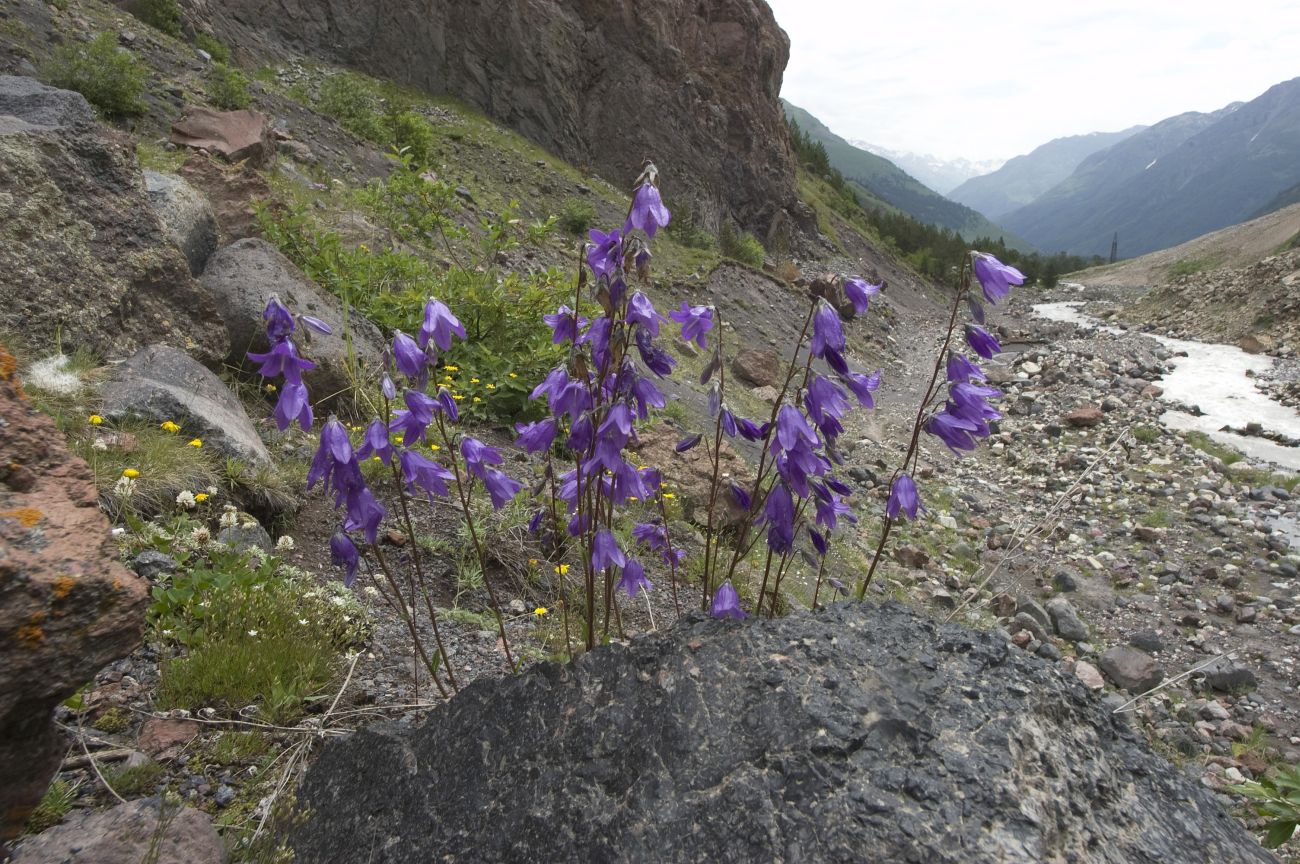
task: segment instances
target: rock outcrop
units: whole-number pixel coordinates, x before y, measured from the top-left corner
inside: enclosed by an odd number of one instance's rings
[[[19,334],[41,351],[61,342],[64,349],[85,346],[104,356],[120,356],[155,341],[174,345],[208,363],[226,356],[229,339],[217,307],[198,287],[180,250],[168,239],[152,209],[129,141],[97,126],[90,104],[79,94],[48,87],[28,78],[0,76],[0,297],[0,329]]]
[[[267,40],[435,93],[451,93],[576,164],[592,166],[618,186],[632,181],[645,158],[653,158],[662,170],[668,203],[691,202],[708,228],[729,214],[763,237],[795,201],[794,165],[778,97],[790,43],[763,0],[669,0],[657,3],[538,0],[525,3],[485,4],[435,0],[422,4],[385,0],[369,5],[364,16],[344,0],[301,0],[272,4],[248,0],[197,0],[190,6],[232,45],[260,45],[257,54],[274,53]]]
[[[207,261],[217,249],[219,236],[217,219],[212,207],[201,193],[184,180],[176,176],[145,170],[144,177],[150,203],[167,235],[186,257],[192,276],[201,274]]]
[[[375,326],[354,309],[345,319],[341,302],[312,283],[297,267],[270,244],[260,239],[246,238],[223,248],[210,259],[200,282],[221,307],[231,336],[232,349],[226,363],[235,368],[257,368],[246,359],[247,351],[262,352],[269,350],[262,317],[268,299],[275,293],[294,314],[311,315],[324,321],[333,330],[329,335],[316,332],[299,333],[298,342],[303,354],[318,365],[306,375],[314,400],[330,401],[330,397],[352,397],[356,383],[378,378],[382,362],[383,335]]]
[[[156,864],[223,864],[228,859],[222,841],[208,815],[192,807],[173,805],[164,811],[157,797],[128,802],[104,811],[81,811],[73,815],[63,824],[50,829],[24,844],[13,857],[13,864],[138,864],[143,860]]]
[[[52,710],[105,665],[131,652],[142,638],[146,600],[145,582],[120,565],[88,466],[68,452],[55,422],[28,406],[13,376],[14,358],[0,350],[0,776],[0,859],[6,842],[15,837],[44,793],[68,747],[52,722]]]
[[[1156,755],[1077,680],[1009,646],[1002,637],[924,620],[900,605],[842,604],[818,612],[756,622],[718,622],[695,615],[664,632],[586,655],[571,665],[541,664],[515,678],[476,682],[433,713],[423,726],[373,725],[327,748],[308,774],[298,799],[312,814],[291,838],[299,859],[316,862],[537,861],[693,861],[978,862],[1269,862],[1274,860],[1202,789]]]

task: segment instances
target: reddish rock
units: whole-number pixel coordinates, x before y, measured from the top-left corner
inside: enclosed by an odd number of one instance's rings
[[[893,557],[906,568],[913,569],[925,569],[931,561],[928,553],[918,547],[910,545],[904,545],[894,548]]]
[[[192,153],[177,173],[191,185],[203,193],[215,212],[219,233],[219,245],[224,246],[242,238],[259,236],[256,223],[255,205],[270,199],[271,191],[266,179],[248,163],[235,166],[225,165],[201,153]]]
[[[1102,422],[1104,415],[1100,406],[1086,405],[1062,415],[1062,421],[1070,426],[1080,428],[1095,426]]]
[[[185,116],[172,125],[170,139],[173,144],[215,153],[232,162],[246,162],[253,167],[263,167],[272,160],[276,147],[267,117],[259,112],[248,109],[224,112],[196,106],[186,108]]]
[[[159,761],[174,759],[181,755],[187,745],[197,737],[200,729],[200,724],[192,720],[157,717],[149,717],[142,726],[137,737],[137,749]]]
[[[13,864],[138,864],[144,860],[161,864],[223,864],[227,859],[225,848],[208,815],[192,807],[174,805],[161,812],[157,797],[132,801],[102,812],[84,811],[71,815],[65,822],[24,843],[13,858]]]
[[[142,638],[147,595],[144,581],[121,565],[106,519],[97,506],[97,494],[88,465],[69,453],[54,422],[28,405],[14,377],[14,358],[0,351],[0,516],[0,767],[0,846],[17,836],[31,811],[40,800],[67,750],[67,743],[52,723],[52,710],[107,664],[130,653]]]
[[[772,349],[745,349],[740,351],[732,362],[732,371],[739,380],[757,387],[777,387],[781,381],[781,357]]]
[[[1101,690],[1104,686],[1104,681],[1100,672],[1096,667],[1089,663],[1084,661],[1077,661],[1074,667],[1074,674],[1085,686],[1092,690]]]

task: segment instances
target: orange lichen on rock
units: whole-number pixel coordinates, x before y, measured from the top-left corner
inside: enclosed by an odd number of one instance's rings
[[[25,528],[32,528],[42,519],[43,513],[39,509],[32,507],[21,507],[8,510],[0,511],[0,518],[11,518],[16,520]]]
[[[76,580],[68,576],[60,576],[55,581],[52,590],[53,597],[57,600],[63,600],[71,593],[76,584]]]

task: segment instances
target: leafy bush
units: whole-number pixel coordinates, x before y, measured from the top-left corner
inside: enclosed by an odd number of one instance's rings
[[[1300,822],[1300,766],[1291,766],[1276,771],[1272,776],[1231,787],[1235,791],[1251,800],[1257,813],[1266,819],[1267,832],[1263,844],[1267,848],[1278,848],[1291,838]]]
[[[409,156],[417,166],[427,166],[433,156],[434,136],[428,121],[416,111],[410,109],[409,103],[396,88],[388,87],[353,73],[340,73],[331,76],[322,84],[317,107],[321,112],[335,118],[342,126],[360,137],[384,147],[390,147]]]
[[[37,834],[60,823],[75,803],[80,783],[70,783],[61,779],[54,779],[40,802],[28,818],[26,829],[29,833]]]
[[[169,35],[176,37],[181,36],[181,25],[182,17],[181,10],[176,0],[135,0],[128,7],[131,14],[148,24]]]
[[[208,33],[199,32],[194,39],[196,47],[208,53],[214,62],[220,64],[231,64],[231,50],[226,44]]]
[[[391,113],[385,117],[382,124],[391,138],[391,144],[401,155],[408,156],[419,166],[427,166],[432,159],[434,148],[434,138],[432,129],[428,121],[419,113],[409,110],[404,110]]]
[[[145,68],[132,53],[119,47],[115,35],[105,31],[88,43],[68,43],[56,50],[42,70],[42,76],[46,82],[54,86],[78,92],[108,116],[132,116],[142,114],[146,109],[143,97],[147,73]]]
[[[765,251],[761,243],[751,234],[747,232],[738,232],[728,224],[724,224],[720,237],[720,247],[722,254],[755,268],[761,268],[764,259]]]
[[[559,223],[566,232],[576,235],[584,235],[596,220],[597,214],[594,206],[588,202],[574,198],[569,198],[563,203],[559,217]]]
[[[247,77],[240,71],[223,63],[215,63],[209,74],[209,98],[214,105],[225,110],[233,110],[247,108],[251,100],[248,89],[249,83]]]
[[[694,209],[687,204],[674,202],[668,205],[673,217],[666,230],[676,242],[689,248],[702,249],[712,249],[714,245],[714,237],[700,224],[700,220]]]

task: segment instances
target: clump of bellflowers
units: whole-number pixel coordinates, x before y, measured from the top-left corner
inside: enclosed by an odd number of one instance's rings
[[[263,321],[270,348],[266,353],[249,353],[248,358],[258,365],[258,374],[264,378],[282,379],[273,416],[278,428],[283,432],[296,421],[304,432],[311,430],[314,418],[307,390],[302,378],[302,373],[315,368],[315,363],[302,357],[293,336],[299,321],[304,325],[304,332],[312,330],[328,335],[332,330],[326,323],[315,317],[303,315],[296,318],[276,295],[272,295],[264,310]]]
[[[416,536],[410,506],[414,499],[449,499],[459,508],[485,573],[487,558],[473,513],[472,498],[475,488],[481,485],[495,509],[503,508],[523,487],[500,468],[504,460],[499,450],[458,431],[459,409],[445,387],[429,394],[430,373],[440,352],[451,349],[454,338],[465,339],[465,328],[445,304],[432,298],[426,304],[421,328],[415,337],[395,331],[381,383],[382,415],[374,417],[355,446],[345,425],[332,416],[321,427],[319,444],[306,478],[309,490],[320,484],[344,515],[329,543],[332,562],[343,569],[345,585],[351,586],[367,557],[378,589],[406,624],[419,659],[443,695],[458,687],[444,647],[439,622],[417,545],[411,544],[405,565],[414,570],[414,578],[398,579],[397,562],[388,560],[378,543],[378,530],[390,512],[376,499],[361,469],[361,460],[374,460],[390,468],[397,491],[395,515],[409,536]],[[280,398],[286,409],[277,408],[276,419],[283,429],[295,418],[305,430],[311,426],[310,406],[298,414],[298,403],[307,404],[307,391],[300,374],[313,364],[298,357],[292,340],[293,318],[274,296],[264,316],[273,351],[249,357],[262,364],[262,374],[278,373],[286,380]],[[492,581],[485,579],[508,663],[515,665]],[[432,628],[436,649],[431,653],[421,640],[419,619],[423,612]]]
[[[977,360],[972,359],[954,339],[963,305],[967,308],[972,320],[961,325],[966,348],[984,361],[992,359],[1002,348],[995,336],[985,328],[985,307],[972,288],[972,273],[984,301],[993,306],[1008,296],[1012,287],[1024,284],[1023,273],[987,253],[971,252],[963,263],[951,307],[948,327],[918,412],[903,461],[891,478],[881,535],[869,569],[857,587],[857,597],[864,597],[897,519],[916,520],[925,509],[914,479],[921,432],[934,436],[957,455],[974,450],[991,433],[989,424],[1002,416],[990,403],[1002,395],[1000,391],[987,385],[987,377]]]

